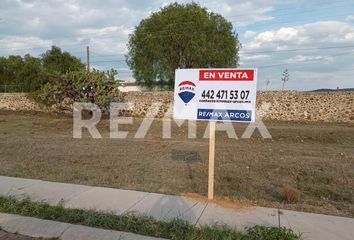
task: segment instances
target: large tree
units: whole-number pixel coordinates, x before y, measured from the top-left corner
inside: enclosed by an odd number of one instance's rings
[[[6,85],[6,91],[23,91],[27,92],[34,91],[40,88],[44,79],[43,78],[43,68],[41,64],[41,59],[27,54],[24,57],[11,55],[7,57],[0,57],[0,85]],[[0,90],[1,91],[5,91],[3,86]]]
[[[85,70],[85,66],[79,59],[67,52],[63,52],[59,47],[53,46],[52,48],[41,55],[41,58],[31,56],[27,53],[24,57],[11,55],[7,57],[0,57],[0,91],[22,91],[29,92],[38,90],[51,79],[52,75],[56,75]]]
[[[85,66],[81,61],[81,60],[72,55],[68,52],[63,52],[60,48],[56,46],[52,46],[52,48],[42,55],[42,59],[43,65],[44,68],[47,73],[56,73],[63,74],[69,72],[85,70]]]
[[[134,33],[130,35],[128,46],[129,51],[126,57],[127,63],[133,71],[134,76],[139,84],[147,86],[152,86],[156,84],[160,84],[172,86],[174,82],[174,77],[175,69],[184,68],[237,67],[239,58],[238,53],[240,46],[236,33],[234,32],[232,24],[220,15],[209,11],[196,3],[184,4],[174,3],[153,14],[148,18],[141,21],[135,29]]]

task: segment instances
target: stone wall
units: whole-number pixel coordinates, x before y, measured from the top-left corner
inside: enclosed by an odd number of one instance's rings
[[[17,111],[45,111],[45,109],[43,108],[29,97],[28,94],[24,93],[0,93],[0,109],[3,109]]]
[[[261,114],[263,112],[263,118],[267,120],[303,121],[343,122],[354,122],[354,92],[332,92],[320,93],[298,92],[293,91],[289,92],[260,92],[257,102],[257,108]]]
[[[296,121],[312,121],[335,122],[350,122],[354,123],[354,92],[311,93],[291,91],[281,92],[268,91],[266,92],[258,92],[257,99],[257,115],[265,120]],[[161,105],[157,111],[157,117],[163,117],[170,107],[173,102],[173,92],[127,92],[121,94],[123,101],[135,103],[133,108],[124,112],[125,116],[141,117],[145,116],[152,103],[157,103]],[[41,107],[28,98],[25,94],[13,93],[9,94],[0,94],[0,109],[17,110],[44,111],[48,111],[48,109]]]
[[[257,95],[257,115],[265,120],[298,121],[312,121],[335,122],[354,122],[354,92],[341,92],[315,93],[291,91],[282,92],[278,91],[260,91]],[[129,102],[135,102],[135,108],[125,114],[136,117],[141,117],[145,116],[147,110],[152,104],[157,102],[161,104],[161,106],[158,112],[158,117],[162,117],[169,107],[173,102],[173,92],[128,92],[123,94],[124,101]]]
[[[134,108],[124,114],[126,116],[140,117],[144,117],[147,111],[152,105],[154,103],[160,104],[155,117],[162,118],[171,106],[173,103],[173,92],[163,91],[159,92],[129,92],[121,93],[123,102],[129,102],[134,103]]]

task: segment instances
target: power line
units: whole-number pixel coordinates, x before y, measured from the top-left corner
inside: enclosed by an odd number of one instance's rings
[[[341,5],[327,6],[319,8],[317,7],[319,6],[314,6],[316,7],[315,9],[311,8],[305,8],[305,11],[302,7],[301,10],[301,14],[305,13],[314,12],[319,12],[323,10],[336,8],[340,7],[338,8],[348,7],[352,7],[351,3],[350,5],[346,4],[345,5]],[[273,17],[286,16],[299,15],[299,13],[284,13],[282,14],[272,14],[269,16]],[[240,14],[242,15],[237,15],[226,17],[228,19],[232,18],[236,18],[240,16],[249,16],[249,14]],[[289,8],[286,10],[293,10],[296,8]],[[280,12],[278,11],[280,10],[276,9],[271,10],[273,11]],[[297,8],[296,10],[298,10]]]
[[[261,51],[243,51],[242,54],[248,54],[246,55],[253,54],[269,53],[284,52],[292,52],[301,51],[320,50],[337,49],[354,48],[354,45],[349,45],[347,46],[330,46],[320,47],[306,48],[302,48],[283,50]],[[111,60],[101,60],[91,61],[91,63],[108,63],[123,62],[127,61],[124,59],[115,59]],[[258,68],[265,68],[279,66],[288,64],[290,63],[282,63],[280,64],[276,64],[265,66],[261,66]],[[343,55],[352,54],[353,53],[340,53],[342,54],[338,54],[330,55],[331,56],[339,56]],[[116,54],[112,55],[100,55],[100,57],[111,56],[117,56]],[[77,46],[76,45],[72,44],[74,45],[64,45],[67,46]],[[310,60],[313,61],[317,61],[315,60]]]
[[[265,26],[272,26],[280,24],[290,24],[288,23],[294,24],[302,22],[305,20],[309,21],[309,19],[313,21],[317,19],[311,16],[310,17],[312,18],[308,19],[303,18],[302,19],[300,14],[296,14],[299,16],[299,20],[294,20],[288,21],[290,20],[282,21],[274,21],[271,23],[267,23],[257,24],[256,27]],[[167,34],[173,36],[178,36],[187,34],[185,33],[172,33],[168,30],[164,29],[162,30],[152,31],[148,32],[149,36],[144,36],[144,38],[156,38],[160,36],[152,35],[150,34],[158,34],[156,33],[163,34]],[[119,40],[123,40],[124,42],[128,39],[126,38],[123,39],[121,38],[108,37],[115,35],[120,33],[107,33],[103,34],[100,34],[100,36],[95,36],[91,38],[101,38]],[[164,25],[163,27],[170,26],[182,26],[189,23],[196,22],[194,21],[184,21],[186,22],[178,23],[172,23]],[[347,16],[347,14],[338,14],[334,15],[330,15],[324,16],[322,15],[321,17],[333,18],[334,17],[340,17]],[[215,30],[204,30],[205,33],[215,33]],[[245,28],[241,26],[240,26],[236,28]]]
[[[155,31],[149,32],[149,35],[146,35],[145,38],[151,38],[158,37],[160,36],[154,36],[150,34],[158,33],[162,34],[164,33],[173,36],[185,35],[185,33],[173,33],[169,32],[166,30],[158,30],[160,31]],[[48,47],[35,47],[29,48],[15,49],[13,50],[5,48],[0,48],[0,51],[15,51],[32,50],[50,48],[50,46],[46,46]],[[294,23],[299,21],[290,21],[292,22],[287,21],[283,21],[281,22],[274,22],[271,24],[267,23],[261,24],[257,24],[257,27],[265,25],[269,26],[282,23]],[[68,47],[75,46],[84,45],[84,43],[75,43],[77,44],[63,45],[60,47]],[[93,37],[98,38],[111,35],[114,34],[119,34],[117,33],[109,33],[105,34],[101,34],[100,36]],[[347,16],[347,14],[344,15],[343,14],[339,15],[327,16],[328,17]],[[172,23],[165,25],[165,26],[181,24],[182,23]],[[209,31],[205,30],[204,30],[205,33],[211,32],[215,33],[214,29]],[[188,22],[183,22],[182,24],[185,24],[189,22],[187,21]],[[124,38],[124,40],[125,41],[128,39]],[[116,41],[117,39],[118,38],[114,38]],[[107,38],[109,39],[113,39],[113,38]],[[122,40],[123,40],[123,39],[119,39]],[[57,44],[52,44],[55,45]]]
[[[113,62],[123,62],[124,61],[125,62],[127,60],[123,59],[119,59],[115,60],[109,60],[95,61],[91,61],[91,63],[98,63]]]
[[[341,7],[341,8],[349,6],[348,7],[352,6],[353,5],[349,5],[345,4],[347,5],[338,5],[322,7],[321,9],[309,9],[306,11],[302,11],[301,14],[297,13],[288,14],[290,13],[282,14],[276,14],[270,15],[273,17],[284,16],[288,15],[290,16],[295,15],[299,17],[301,17],[302,12],[303,13],[316,11],[326,9],[332,9],[337,7]],[[172,26],[184,24],[193,23],[196,21],[192,20],[191,21],[187,21],[180,23],[169,23],[165,25],[164,26],[164,27],[168,26]],[[236,18],[244,16],[249,16],[249,13],[245,14],[241,14],[230,16],[225,16],[226,20],[230,21],[230,19]],[[117,32],[115,33],[103,33],[99,35],[101,36],[96,36],[96,38],[98,38],[111,35],[118,34]],[[152,33],[157,33],[165,31],[163,30],[158,30],[160,31],[149,32]],[[91,35],[90,33],[85,33],[87,34],[80,34],[80,36]],[[292,10],[295,8],[285,8],[288,10]],[[278,12],[280,10],[276,9],[274,9]],[[347,16],[347,14],[345,14],[343,15]],[[341,16],[344,14],[339,15]],[[338,15],[334,15],[337,16],[339,16]],[[259,25],[260,24],[256,25],[259,26]]]
[[[270,26],[282,23],[295,23],[300,21],[295,21],[291,20],[293,21],[277,21],[270,23],[257,24],[257,28],[259,26],[263,26],[265,25]],[[111,32],[109,33],[103,33],[98,36],[91,37],[94,38],[100,38],[104,37],[107,38],[107,36],[112,36],[120,33],[117,32],[113,33]],[[196,22],[192,20],[191,21],[187,21],[180,23],[171,23],[164,25],[164,27],[169,26],[173,26],[191,23],[192,23]],[[300,15],[299,13],[289,14],[283,14],[279,15],[279,14],[272,15],[273,17],[290,15],[289,16],[295,15],[298,16],[300,20],[304,20],[305,19],[300,17],[303,12],[307,11],[303,11]],[[335,7],[340,7],[353,6],[351,5],[337,5],[333,6],[324,7],[321,9],[331,9]],[[230,21],[230,18],[233,18],[243,16],[247,16],[250,14],[240,14],[242,15],[237,15],[228,17],[224,17]],[[320,17],[330,17],[347,16],[347,14],[343,14],[337,15],[338,14],[334,15],[324,16],[323,15]],[[148,34],[166,32],[166,30],[160,30],[156,31],[153,31]],[[87,33],[85,34],[77,34],[80,36],[90,36],[93,34]],[[123,40],[123,38],[113,38],[116,40],[122,40],[126,41],[126,36]],[[307,12],[316,11],[317,11],[317,9],[313,10],[309,9],[308,10]],[[239,26],[239,28],[244,28],[243,26]],[[294,8],[289,8],[290,11]],[[68,37],[70,36],[71,37],[73,35],[67,35]],[[315,18],[310,18],[313,19]]]
[[[354,48],[354,44],[353,46],[345,46],[327,47],[317,48],[295,49],[290,49],[287,51],[301,51],[306,50],[323,49],[328,49],[345,48],[347,47]],[[97,63],[114,62],[124,62],[127,60],[123,59],[115,59],[113,60],[104,60],[94,61],[91,63]],[[354,52],[346,52],[342,53],[329,55],[330,57],[334,57],[346,55],[354,54]],[[288,63],[281,63],[283,64],[279,64],[269,65],[270,66],[277,66],[286,64],[290,64]],[[312,59],[314,60],[309,60],[312,61],[320,61],[317,59]],[[254,53],[258,53],[260,52],[256,52]],[[265,66],[263,67],[267,67],[269,66]],[[285,49],[284,51],[286,51]]]
[[[260,27],[265,26],[270,27],[268,26],[273,26],[281,24],[288,25],[286,24],[290,24],[292,25],[301,23],[305,21],[319,21],[317,18],[310,16],[310,18],[305,18],[299,17],[298,20],[294,20],[288,21],[290,20],[282,21],[274,21],[271,23],[262,23],[254,25],[256,27]],[[325,16],[323,15],[320,17],[325,18],[344,17],[345,17],[349,16],[347,15],[349,14],[337,14],[333,15],[327,15]],[[240,26],[237,28],[244,28],[247,26]],[[323,19],[320,21],[329,21],[329,19],[325,20]],[[312,23],[308,23],[306,24],[310,24]],[[281,27],[286,27],[284,26],[283,26]],[[248,25],[247,27],[249,27]]]
[[[260,69],[269,68],[280,66],[286,66],[301,65],[305,63],[309,63],[311,62],[315,63],[320,61],[324,59],[311,59],[297,63],[292,63],[288,62],[276,64],[268,65],[258,66],[254,68],[256,68]],[[344,53],[334,54],[327,56],[330,57],[334,57],[347,55],[354,54],[353,52],[346,52]],[[100,63],[109,62],[113,62],[126,61],[124,60],[108,60],[106,61],[102,61],[90,62],[93,63]],[[121,71],[123,71],[122,69]]]
[[[287,49],[279,50],[273,50],[261,51],[243,50],[241,48],[240,53],[243,55],[259,54],[268,53],[287,52],[307,51],[320,50],[339,49],[354,48],[354,45],[349,45],[345,46],[326,46],[320,47],[302,48]],[[114,56],[118,56],[121,54],[100,54],[99,57],[107,57]],[[119,61],[125,61],[124,59],[120,59]],[[117,61],[115,60],[107,60],[110,61]],[[94,53],[95,55],[97,54],[95,53]]]
[[[270,11],[274,11],[281,12],[288,10],[294,10],[295,8],[293,7],[287,7],[283,8],[275,8],[270,10]],[[349,1],[345,0],[341,0],[343,1],[338,0],[334,2],[332,0],[330,3],[331,6],[333,3],[346,3]],[[306,8],[302,7],[301,6],[302,5],[298,5],[301,7],[296,7],[299,8],[304,9],[308,9],[310,8]],[[318,8],[318,7],[317,3],[316,5],[312,5],[312,7],[314,7]],[[246,13],[245,15],[247,15]]]
[[[314,9],[306,8],[308,9],[301,12],[302,13],[307,12],[311,12],[326,9],[330,9],[340,7],[353,6],[351,5],[341,5],[331,4],[331,5],[323,7],[319,9]],[[265,25],[269,26],[281,23],[293,23],[298,21],[282,21],[280,22],[274,22],[270,24],[268,23],[261,24],[257,24],[257,27]],[[37,49],[50,48],[48,47],[36,47],[34,48],[25,48],[13,50],[9,50],[10,51],[34,50]],[[244,16],[249,16],[249,12],[248,14],[242,14],[231,16],[226,16],[227,20],[234,18],[238,18]],[[98,36],[93,37],[95,38],[99,38],[115,34],[120,34],[118,33],[105,33]],[[274,9],[270,11],[274,11],[276,10],[277,12],[287,10],[291,10],[295,9],[292,7],[288,7],[290,8]],[[284,13],[282,14],[276,14],[270,15],[274,17],[283,16],[289,15],[288,16],[294,15],[294,14]],[[72,44],[63,46],[61,47],[82,45],[84,43],[80,43],[76,44]],[[158,30],[160,31],[150,32],[150,34],[155,33],[161,33],[167,31],[165,30]],[[182,23],[171,23],[166,25],[165,26],[181,25],[180,24]],[[92,34],[88,33],[86,34],[78,34],[81,36],[90,35]],[[195,21],[186,21],[188,22],[183,22],[183,24],[189,23]],[[347,1],[337,1],[334,3],[338,3],[345,2]],[[0,50],[8,50],[7,48],[0,48]],[[299,12],[295,14],[300,17],[301,19]],[[125,41],[126,39],[125,37],[124,39],[120,39]],[[341,15],[333,15],[336,16],[343,16]],[[113,39],[117,40],[117,37]]]
[[[28,50],[45,49],[51,48],[53,46],[60,46],[57,44],[53,44],[50,46],[35,47],[29,48],[21,48],[13,50],[6,48],[0,48],[0,51],[17,51]],[[75,46],[80,46],[85,44],[81,43],[77,43],[75,44],[61,45],[60,48]]]
[[[269,65],[265,65],[256,67],[254,67],[260,69],[269,68],[281,66],[288,66],[297,65],[312,62],[314,63],[322,60],[324,59],[310,59],[297,63],[282,63]],[[348,55],[354,54],[353,52],[347,52],[343,53],[335,54],[327,56],[328,57],[334,57]]]
[[[92,52],[94,56],[95,54],[97,58],[102,57],[113,56],[126,55],[124,54],[101,54],[94,52],[91,51],[91,54]]]
[[[162,29],[164,30],[152,31],[144,35],[140,36],[140,38],[144,40],[154,38],[160,38],[162,34],[163,35],[167,35],[171,37],[185,36],[187,34],[185,33],[174,33],[169,31],[171,30]],[[311,20],[309,19],[303,19],[303,18],[297,21],[280,21],[271,23],[257,24],[257,27],[262,26],[272,26],[276,25],[289,23],[294,24],[301,22],[305,20]],[[115,39],[116,41],[116,38],[110,37],[106,37],[112,34],[108,34],[106,35],[102,35],[98,37],[92,37],[95,38],[100,38],[104,37],[106,39]],[[206,34],[209,33],[214,33],[212,34],[219,33],[212,29],[210,30],[205,30],[202,32]],[[327,16],[325,17],[330,17],[347,16],[347,14],[342,14],[338,15]],[[124,39],[125,43],[128,39]],[[312,18],[312,20],[315,20],[315,18]],[[187,23],[188,22],[184,22],[183,24]],[[284,27],[286,26],[281,26]],[[158,34],[160,35],[155,35]]]
[[[303,51],[320,50],[337,49],[350,48],[354,48],[354,45],[348,45],[346,46],[328,46],[320,47],[304,48],[290,49],[278,50],[260,51],[253,51],[241,50],[239,51],[243,54],[256,54],[269,53],[282,52],[286,52]]]

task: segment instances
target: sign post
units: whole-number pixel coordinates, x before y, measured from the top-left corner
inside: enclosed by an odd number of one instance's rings
[[[175,78],[173,117],[177,119],[198,120],[209,121],[209,166],[208,189],[208,199],[212,200],[214,196],[215,151],[215,139],[216,121],[224,121],[250,123],[255,121],[257,81],[257,69],[177,69]]]
[[[215,135],[216,121],[212,121],[210,122],[209,131],[209,164],[208,191],[208,198],[209,200],[213,200],[214,196],[214,184],[215,164]]]

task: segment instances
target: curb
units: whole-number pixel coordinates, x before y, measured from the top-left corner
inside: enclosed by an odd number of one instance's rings
[[[156,238],[145,236],[124,232],[100,229],[83,226],[64,223],[53,221],[37,219],[37,218],[18,216],[20,215],[4,214],[0,213],[0,228],[4,231],[10,233],[14,233],[30,237],[37,238],[55,239],[66,240],[117,240],[164,240],[161,238]]]

